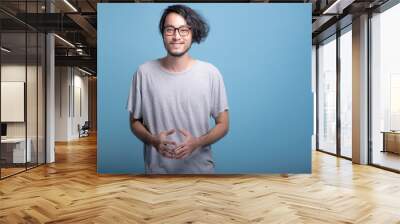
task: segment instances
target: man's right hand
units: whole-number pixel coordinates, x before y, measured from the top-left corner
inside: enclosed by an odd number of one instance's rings
[[[177,143],[173,141],[170,141],[166,139],[167,137],[168,136],[174,133],[175,133],[175,129],[170,129],[172,130],[164,131],[163,131],[153,137],[152,144],[157,150],[160,154],[168,158],[174,159],[173,158],[175,157],[175,153],[174,149],[176,148]]]

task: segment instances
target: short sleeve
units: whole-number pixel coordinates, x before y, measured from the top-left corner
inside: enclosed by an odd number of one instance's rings
[[[141,79],[140,70],[137,70],[132,78],[132,79],[129,92],[128,99],[126,106],[126,109],[132,114],[135,119],[139,119],[142,118],[142,104],[141,83]]]
[[[219,113],[229,109],[228,106],[227,96],[225,87],[222,75],[221,74],[218,69],[215,68],[215,69],[212,75],[212,80],[211,101],[211,116],[215,119],[217,118]]]

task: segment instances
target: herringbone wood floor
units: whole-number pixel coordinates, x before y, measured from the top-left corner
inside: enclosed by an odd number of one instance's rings
[[[40,167],[4,180],[0,181],[0,223],[217,223],[373,223],[400,223],[400,175],[372,167],[355,165],[348,161],[318,152],[313,152],[313,173],[308,175],[227,175],[210,177],[198,176],[160,176],[154,177],[121,175],[117,176],[100,176],[96,174],[96,140],[94,136],[73,142],[56,145],[56,163]]]

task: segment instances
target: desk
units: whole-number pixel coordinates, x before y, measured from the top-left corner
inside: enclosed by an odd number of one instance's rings
[[[30,138],[26,138],[28,143],[25,151],[25,138],[7,138],[5,139],[1,139],[1,154],[3,158],[1,159],[5,159],[7,163],[20,163],[31,162],[31,146],[32,142]],[[27,158],[27,161],[24,160]]]
[[[382,152],[390,152],[398,154],[400,154],[400,131],[385,131],[380,133],[383,133],[383,148]]]

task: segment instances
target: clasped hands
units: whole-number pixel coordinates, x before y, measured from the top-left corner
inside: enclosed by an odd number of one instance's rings
[[[183,159],[190,155],[196,148],[200,147],[200,142],[198,138],[194,137],[191,133],[184,129],[178,129],[179,133],[181,133],[185,138],[182,143],[178,144],[174,141],[167,140],[166,137],[174,133],[175,133],[176,129],[170,129],[172,130],[163,131],[154,137],[152,141],[152,145],[156,148],[159,153],[164,156],[171,159]]]

